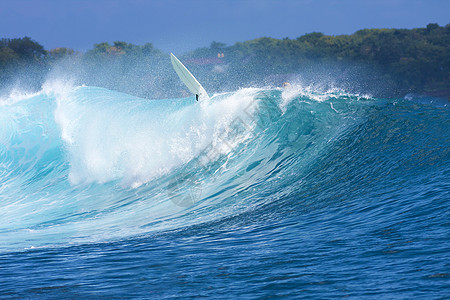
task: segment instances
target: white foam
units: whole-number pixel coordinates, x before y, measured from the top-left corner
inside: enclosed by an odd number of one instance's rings
[[[181,101],[190,101],[186,99],[176,100],[145,100],[107,90],[84,87],[74,88],[67,90],[67,86],[59,87],[57,94],[54,88],[49,89],[56,94],[57,107],[54,118],[61,128],[61,136],[66,145],[70,166],[69,180],[73,184],[78,184],[95,182],[102,183],[118,180],[127,186],[136,187],[168,173],[190,161],[206,149],[213,149],[215,156],[228,153],[236,144],[245,140],[245,135],[235,136],[226,135],[236,118],[249,118],[248,114],[244,111],[253,100],[255,89],[244,89],[233,94],[206,102],[187,105]]]
[[[13,89],[13,90],[9,92],[6,96],[2,97],[0,97],[0,106],[11,105],[12,105],[21,101],[29,99],[36,96],[40,94],[40,92],[29,92],[18,89]]]
[[[295,99],[299,97],[302,97],[306,99],[319,102],[329,101],[330,99],[346,97],[354,97],[358,100],[363,99],[369,99],[373,96],[366,94],[353,94],[346,91],[340,88],[335,87],[331,86],[322,87],[321,84],[313,85],[304,85],[299,82],[297,82],[286,88],[281,89],[282,93],[282,101],[280,105],[280,109],[285,113],[289,104]]]

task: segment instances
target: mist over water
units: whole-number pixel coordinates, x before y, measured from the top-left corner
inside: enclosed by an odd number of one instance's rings
[[[27,92],[17,86],[0,97],[0,221],[0,295],[26,297],[149,297],[150,293],[158,297],[228,296],[263,297],[267,295],[324,297],[335,296],[438,297],[448,292],[449,214],[449,109],[446,100],[411,95],[397,99],[377,98],[365,92],[350,91],[359,84],[317,71],[316,77],[303,74],[254,78],[254,85],[233,80],[219,84],[201,72],[197,78],[213,96],[209,102],[196,102],[184,89],[166,63],[135,62],[125,73],[122,65],[79,68],[69,60],[54,68],[41,88]],[[292,83],[286,88],[278,87],[285,79]],[[142,78],[142,68],[152,69]]]

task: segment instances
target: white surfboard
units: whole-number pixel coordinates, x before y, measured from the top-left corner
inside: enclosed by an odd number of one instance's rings
[[[174,69],[181,80],[191,92],[197,95],[197,99],[204,100],[210,99],[207,93],[200,83],[197,80],[183,64],[171,53],[171,61]]]

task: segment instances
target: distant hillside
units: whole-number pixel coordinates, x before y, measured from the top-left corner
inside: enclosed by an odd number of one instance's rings
[[[313,66],[322,66],[327,65],[342,71],[351,66],[364,66],[366,71],[371,69],[377,71],[377,76],[386,82],[390,82],[396,88],[391,93],[398,94],[409,92],[423,93],[442,96],[450,96],[450,23],[443,28],[437,24],[429,24],[426,28],[408,29],[366,29],[358,31],[351,35],[329,36],[321,33],[310,33],[295,39],[285,39],[261,38],[228,46],[218,43],[212,43],[210,47],[194,50],[189,56],[193,58],[208,57],[216,57],[220,53],[223,61],[229,65],[229,70],[245,77],[251,77],[257,74],[290,74],[300,72]],[[369,75],[366,80],[371,80]]]
[[[276,39],[265,37],[228,46],[221,43],[213,42],[210,47],[196,49],[181,58],[205,86],[209,90],[214,91],[254,84],[278,84],[282,81],[299,76],[312,82],[321,80],[325,77],[331,77],[337,83],[359,92],[369,91],[387,96],[402,96],[408,93],[419,93],[446,97],[450,97],[450,24],[442,27],[437,24],[430,24],[425,28],[409,29],[363,29],[351,35],[330,36],[315,32],[304,35],[296,39]],[[0,39],[0,87],[4,87],[18,82],[31,87],[39,87],[49,71],[65,62],[63,71],[75,73],[82,84],[91,84],[134,93],[143,96],[163,96],[177,93],[182,87],[173,72],[167,71],[171,69],[168,55],[156,49],[149,43],[141,46],[120,42],[96,44],[92,50],[82,53],[65,48],[57,48],[49,51],[29,37],[13,39]]]

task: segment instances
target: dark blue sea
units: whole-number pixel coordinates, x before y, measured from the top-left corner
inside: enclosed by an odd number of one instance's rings
[[[368,95],[347,93],[338,89],[319,89],[297,85],[286,88],[247,88],[215,95],[208,101],[196,102],[194,98],[149,100],[101,88],[53,82],[46,84],[40,92],[32,94],[13,93],[0,99],[0,299],[117,299],[188,298],[265,299],[269,298],[314,299],[346,298],[355,299],[450,299],[450,113],[448,100],[415,96],[395,99],[380,99]]]

